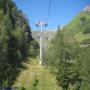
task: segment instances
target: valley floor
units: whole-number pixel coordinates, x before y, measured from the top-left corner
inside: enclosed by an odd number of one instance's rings
[[[27,88],[24,90],[61,90],[60,87],[59,88],[56,82],[55,75],[51,74],[49,70],[48,69],[44,67],[39,65],[38,62],[38,60],[32,59],[30,61],[29,59],[27,63],[23,63],[23,64],[26,68],[23,70],[22,71],[19,76],[18,78],[17,76],[17,79],[14,84],[14,87],[22,87]]]

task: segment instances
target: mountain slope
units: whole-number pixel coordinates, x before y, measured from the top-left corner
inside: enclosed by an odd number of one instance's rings
[[[68,30],[73,33],[74,33],[76,39],[80,44],[84,44],[88,43],[86,44],[90,43],[90,11],[83,11],[79,13],[66,27],[67,29]]]
[[[83,11],[81,12],[68,24],[66,26],[68,30],[73,30],[73,28],[75,28],[77,26],[81,24],[81,19],[85,17],[85,19],[90,19],[90,11]]]
[[[48,48],[48,45],[55,35],[56,33],[56,31],[48,30],[43,30],[42,33],[43,44],[43,48],[46,49]],[[40,31],[37,31],[33,30],[30,32],[32,32],[32,36],[39,44],[40,38]]]

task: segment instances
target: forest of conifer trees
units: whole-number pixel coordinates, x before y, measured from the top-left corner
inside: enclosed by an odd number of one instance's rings
[[[77,19],[78,21],[78,23],[75,23],[75,21],[71,22],[71,24],[73,23],[77,24],[70,30],[70,25],[65,26],[61,31],[60,27],[59,26],[57,33],[54,38],[51,42],[50,46],[46,53],[47,53],[46,56],[45,60],[46,64],[50,68],[51,72],[56,74],[56,78],[59,86],[63,88],[63,90],[89,90],[90,88],[90,56],[90,25],[90,12],[85,11],[85,12],[80,13],[80,14],[75,20]],[[83,16],[81,15],[82,13],[84,14]]]
[[[34,57],[37,55],[39,46],[38,47],[38,43],[32,38],[30,26],[29,25],[27,19],[22,12],[23,11],[18,10],[14,2],[10,0],[0,0],[0,86],[4,86],[3,87],[12,85],[16,77],[20,71],[20,68],[23,68],[22,64],[20,64],[26,60],[28,56],[31,56],[32,58],[32,54]],[[36,49],[38,50],[35,50]]]
[[[65,25],[62,29],[59,27],[58,26],[57,31],[54,38],[49,42],[48,47],[46,51],[44,51],[45,55],[43,57],[42,66],[41,66],[38,68],[42,67],[49,70],[51,74],[52,74],[55,76],[57,83],[58,86],[62,88],[62,90],[90,90],[90,11],[82,11],[77,15],[75,19],[72,20],[69,24]],[[17,7],[15,4],[12,0],[0,0],[0,86],[2,87],[6,87],[13,86],[14,83],[16,79],[17,78],[24,67],[21,62],[25,62],[29,59],[27,58],[32,58],[36,59],[36,58],[39,54],[39,45],[37,41],[32,37],[31,28],[29,25],[28,19],[27,18],[20,9],[19,11]],[[36,77],[34,83],[33,87],[36,88],[36,86],[35,86],[39,81]],[[32,89],[35,90],[39,90],[37,89]]]

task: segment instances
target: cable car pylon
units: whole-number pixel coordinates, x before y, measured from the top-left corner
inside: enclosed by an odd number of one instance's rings
[[[43,21],[39,20],[37,21],[35,25],[37,26],[35,27],[40,27],[40,59],[39,64],[42,65],[43,55],[41,54],[43,54],[42,50],[43,52],[43,45],[42,40],[43,42],[42,38],[43,40],[42,35],[43,27],[47,27],[48,26],[48,22],[50,15],[51,4],[52,0],[50,0],[49,5],[48,14],[47,19],[47,23]]]
[[[37,21],[36,23],[36,27],[40,27],[40,54],[39,58],[40,58],[39,64],[42,65],[43,55],[43,41],[42,43],[43,39],[42,36],[43,32],[42,34],[43,28],[44,26],[45,28],[48,24],[43,21]]]

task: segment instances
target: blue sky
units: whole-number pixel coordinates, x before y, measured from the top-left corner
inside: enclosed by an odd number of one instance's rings
[[[50,16],[47,29],[55,29],[60,25],[64,25],[68,23],[81,11],[82,11],[85,6],[90,5],[90,0],[52,0],[50,14]],[[19,9],[23,11],[23,12],[27,17],[30,25],[32,29],[36,29],[35,25],[31,22],[36,22],[38,20],[42,20],[46,21],[47,16],[48,12],[48,10],[49,0],[13,0],[16,4],[18,8]]]

